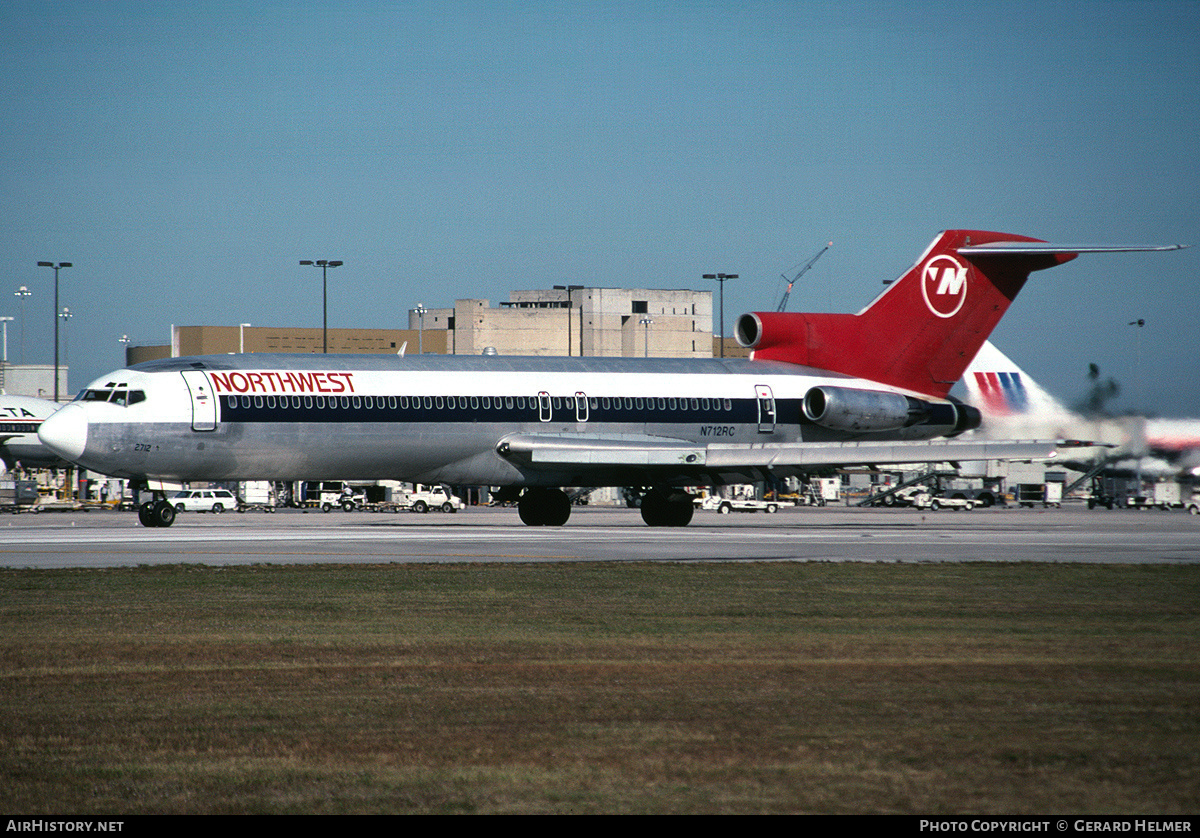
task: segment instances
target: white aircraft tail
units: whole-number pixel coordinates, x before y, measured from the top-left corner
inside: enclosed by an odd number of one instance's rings
[[[1061,423],[1080,421],[1081,417],[1071,411],[1024,372],[991,342],[986,341],[964,373],[963,382],[966,387],[968,403],[980,410],[985,422],[989,421],[1007,425],[1026,423]]]
[[[1071,410],[1043,388],[989,341],[985,343],[967,368],[962,379],[967,391],[966,401],[980,411],[982,418],[980,435],[985,438],[1055,438],[1078,447],[1073,455],[1076,460],[1083,461],[1144,453],[1145,445],[1144,421],[1129,418],[1109,419],[1089,419]]]

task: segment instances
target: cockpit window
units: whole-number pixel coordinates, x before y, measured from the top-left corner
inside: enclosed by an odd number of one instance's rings
[[[127,390],[123,384],[114,389],[88,389],[82,392],[77,399],[87,402],[109,402],[123,406],[127,406],[145,401],[146,397],[144,391],[138,390]]]

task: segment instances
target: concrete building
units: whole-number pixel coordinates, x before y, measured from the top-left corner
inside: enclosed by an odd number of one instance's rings
[[[707,291],[589,288],[578,286],[557,286],[550,290],[514,291],[508,300],[493,308],[488,300],[466,299],[457,301],[453,310],[428,310],[423,317],[426,332],[446,329],[448,350],[454,354],[479,354],[491,347],[499,354],[524,355],[610,357],[712,357],[712,293]],[[409,312],[409,329],[417,328],[421,319],[414,309]]]
[[[425,353],[475,355],[492,350],[502,355],[707,358],[719,355],[719,339],[712,335],[712,291],[592,288],[580,286],[557,286],[550,290],[516,291],[494,308],[488,300],[458,299],[453,308],[427,308],[420,304],[408,310],[407,329],[328,329],[329,353]],[[170,345],[128,347],[127,364],[165,357],[246,352],[321,353],[323,330],[282,327],[236,326],[172,326]],[[745,357],[748,353],[727,337],[725,357]]]
[[[0,366],[0,392],[10,395],[19,395],[50,400],[54,399],[54,364],[26,364],[16,365],[3,362]],[[68,390],[68,366],[60,364],[58,369],[60,401],[68,401],[74,398],[74,393]]]

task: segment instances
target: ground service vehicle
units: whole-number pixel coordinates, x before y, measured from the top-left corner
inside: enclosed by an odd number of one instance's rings
[[[966,498],[936,497],[925,491],[912,496],[912,505],[916,508],[937,511],[942,509],[961,510],[971,511],[976,505],[975,501]]]
[[[778,511],[780,504],[776,501],[766,501],[753,499],[723,498],[713,495],[698,501],[696,506],[700,509],[717,511],[722,514],[727,514],[731,512],[759,512],[774,513]]]
[[[465,508],[465,504],[458,498],[450,494],[444,486],[433,486],[418,484],[410,491],[402,490],[393,493],[393,501],[400,509],[408,509],[414,512],[425,513],[434,510],[449,513],[453,513]]]

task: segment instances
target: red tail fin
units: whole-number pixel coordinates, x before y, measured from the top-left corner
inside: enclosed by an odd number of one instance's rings
[[[915,265],[858,315],[761,313],[743,315],[737,323],[737,336],[742,345],[752,347],[754,359],[784,361],[842,373],[936,397],[945,397],[992,331],[1032,271],[1052,267],[1074,258],[1075,252],[1054,248],[1037,239],[982,231],[951,230],[941,233]],[[1007,247],[981,247],[999,242],[1010,243]]]

